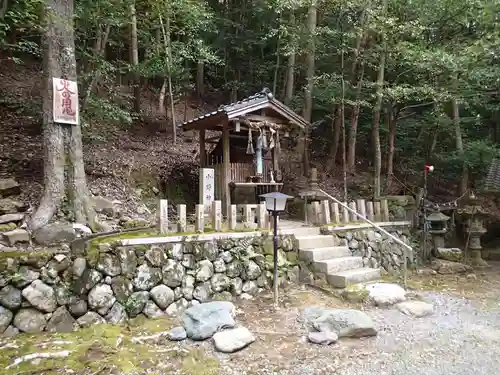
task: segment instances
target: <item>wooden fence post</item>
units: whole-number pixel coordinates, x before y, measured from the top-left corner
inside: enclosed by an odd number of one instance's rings
[[[266,229],[266,206],[265,202],[260,202],[262,203],[258,204],[257,211],[257,220],[258,228],[261,229]]]
[[[388,201],[387,199],[383,199],[382,201],[381,199],[381,215],[382,219],[380,220],[387,222],[390,220],[389,209],[388,205]]]
[[[363,199],[358,199],[356,203],[357,205],[357,212],[361,215],[366,218],[366,201]]]
[[[349,203],[349,208],[351,208],[351,210],[357,211],[356,207],[356,203],[357,202],[353,201]],[[358,217],[353,213],[350,213],[351,220],[349,221],[359,221]]]
[[[350,220],[350,214],[347,208],[346,208],[342,206],[342,219],[344,223],[348,223]],[[348,204],[348,202],[343,202],[343,203],[346,207]]]
[[[381,221],[381,205],[380,201],[376,201],[375,203],[374,201],[374,217],[375,221]]]

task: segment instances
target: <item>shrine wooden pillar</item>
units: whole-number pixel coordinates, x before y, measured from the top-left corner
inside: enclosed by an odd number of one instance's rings
[[[223,176],[222,180],[224,185],[222,191],[223,195],[222,200],[222,209],[227,219],[230,215],[231,202],[230,189],[229,183],[231,179],[230,162],[230,148],[229,127],[229,123],[226,119],[223,124],[223,130],[222,134],[223,142]]]
[[[206,165],[206,158],[205,139],[205,129],[200,129],[199,132],[199,152],[200,168],[204,168]]]

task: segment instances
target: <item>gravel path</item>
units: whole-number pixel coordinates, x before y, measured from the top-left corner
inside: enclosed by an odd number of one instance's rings
[[[262,338],[241,353],[228,356],[211,352],[220,360],[223,375],[396,375],[495,375],[499,373],[500,365],[500,298],[497,311],[483,309],[476,303],[469,300],[436,293],[423,293],[424,299],[434,305],[434,315],[422,318],[415,318],[407,316],[395,309],[370,309],[366,311],[375,321],[379,331],[377,338],[341,340],[338,344],[326,347],[306,343],[304,337],[298,337],[296,332],[289,332],[288,341],[273,337],[263,342]],[[273,347],[282,347],[289,345],[288,355],[281,351],[280,356],[273,356]],[[257,346],[270,344],[268,348],[253,352]],[[245,367],[244,363],[249,364],[251,359],[261,365]]]
[[[434,305],[435,311],[433,316],[422,318],[414,318],[406,316],[394,309],[374,310],[369,313],[378,324],[379,334],[370,346],[373,351],[369,355],[358,359],[336,372],[342,375],[461,375],[468,375],[472,373],[479,375],[494,375],[499,373],[500,365],[500,311],[483,311],[469,300],[433,293],[426,293],[425,298]],[[296,375],[309,373],[306,368],[296,371]]]

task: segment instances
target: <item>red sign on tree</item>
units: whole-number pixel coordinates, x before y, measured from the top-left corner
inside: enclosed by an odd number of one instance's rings
[[[77,82],[57,78],[53,78],[53,120],[57,123],[62,123],[75,125],[79,124],[78,92]]]

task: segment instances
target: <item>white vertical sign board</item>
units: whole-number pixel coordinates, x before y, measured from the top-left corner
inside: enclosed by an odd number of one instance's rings
[[[200,171],[200,184],[199,188],[200,196],[199,203],[205,206],[205,213],[210,213],[212,210],[212,204],[215,199],[215,173],[214,169],[206,168],[202,168]]]
[[[79,114],[78,91],[78,87],[77,82],[57,78],[53,78],[53,121],[57,123],[61,123],[75,125],[79,125]]]

